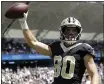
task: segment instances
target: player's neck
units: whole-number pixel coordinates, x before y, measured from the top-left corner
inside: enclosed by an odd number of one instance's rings
[[[64,44],[63,42],[64,46],[68,48],[69,47],[73,46],[75,43],[73,44],[69,44],[64,42]]]

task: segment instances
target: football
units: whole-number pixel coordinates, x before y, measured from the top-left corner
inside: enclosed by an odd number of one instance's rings
[[[22,18],[23,17],[23,13],[27,12],[28,10],[28,6],[29,8],[28,4],[24,3],[16,3],[12,5],[8,8],[8,9],[5,14],[5,18],[6,17],[10,19],[15,19]]]

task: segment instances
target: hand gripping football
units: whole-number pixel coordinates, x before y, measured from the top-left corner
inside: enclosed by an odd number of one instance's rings
[[[7,11],[6,10],[5,17],[6,17],[10,19],[15,19],[22,18],[23,17],[23,13],[26,13],[28,10],[28,6],[29,8],[28,4],[24,3],[16,3],[12,5],[11,5]]]

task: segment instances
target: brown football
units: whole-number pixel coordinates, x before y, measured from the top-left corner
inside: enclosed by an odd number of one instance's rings
[[[8,9],[5,14],[5,18],[6,17],[10,19],[15,19],[22,18],[23,17],[23,13],[27,12],[28,10],[28,6],[29,8],[28,4],[24,3],[16,3],[12,5],[8,8]]]

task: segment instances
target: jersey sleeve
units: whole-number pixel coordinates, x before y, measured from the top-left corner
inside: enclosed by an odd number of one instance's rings
[[[90,55],[94,57],[95,57],[95,53],[94,48],[92,48],[89,44],[85,43],[84,44],[84,49],[85,53]]]
[[[55,52],[54,53],[55,49],[55,43],[50,43],[52,44],[49,44],[50,49],[51,47],[52,56],[53,56]]]
[[[52,55],[52,57],[56,55],[57,55],[57,51],[59,51],[58,47],[59,49],[59,42],[54,42],[50,44],[49,45],[51,49]]]

